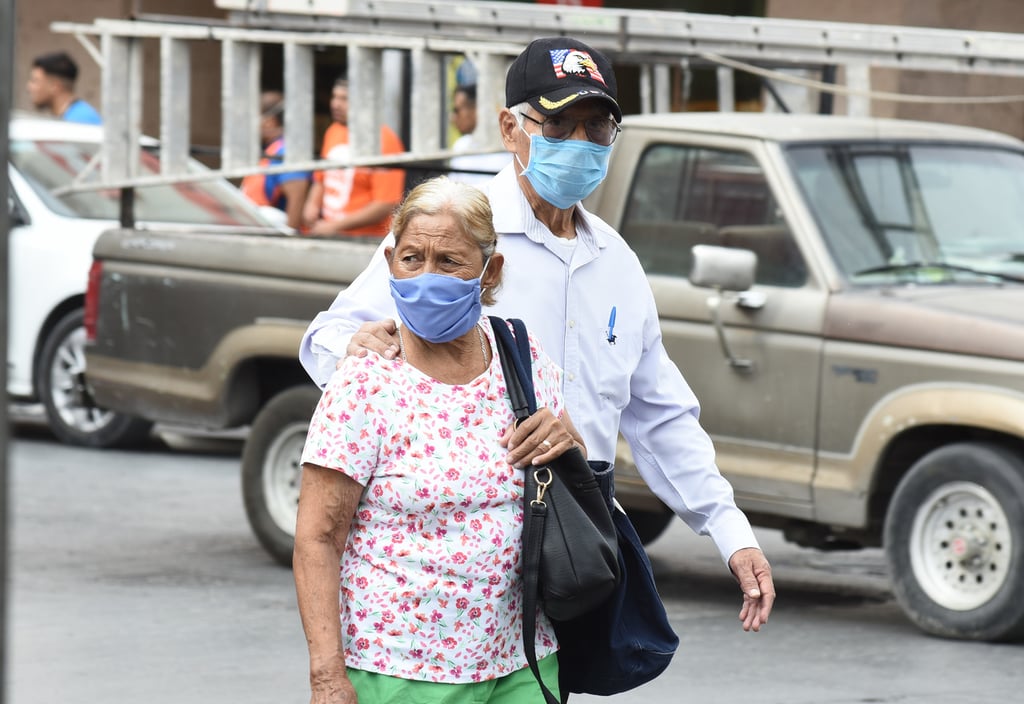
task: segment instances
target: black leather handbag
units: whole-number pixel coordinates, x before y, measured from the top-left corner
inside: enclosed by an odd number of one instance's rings
[[[610,695],[630,690],[655,678],[667,668],[680,642],[671,626],[655,584],[651,565],[637,533],[624,512],[614,502],[613,468],[606,462],[586,462],[578,450],[577,457],[557,464],[551,478],[560,477],[564,468],[575,477],[574,484],[588,486],[588,498],[592,486],[584,477],[583,466],[596,483],[601,500],[612,519],[616,541],[615,552],[619,576],[612,589],[595,604],[588,599],[577,602],[580,613],[574,616],[566,609],[556,615],[545,609],[552,621],[558,641],[559,685],[564,700],[570,692]],[[560,704],[540,678],[534,650],[537,593],[544,571],[535,564],[544,551],[543,541],[536,528],[537,518],[530,503],[536,499],[537,475],[544,482],[544,473],[527,470],[523,557],[524,567],[524,650],[531,668],[541,687],[547,704]],[[503,319],[490,317],[497,340],[499,354],[515,415],[519,419],[535,411],[536,402],[532,381],[528,337],[522,321],[512,319],[514,338]],[[548,485],[545,496],[552,491]]]
[[[578,448],[573,448],[545,466],[528,467],[525,471],[523,546],[523,576],[524,652],[549,704],[559,703],[543,682],[536,664],[535,643],[536,614],[539,605],[553,622],[568,620],[585,615],[607,601],[619,580],[618,538],[608,505],[603,496],[593,469]],[[527,332],[521,321],[511,320],[515,330],[514,338],[503,319],[492,317],[491,321],[510,399],[517,422],[529,417],[536,409]]]

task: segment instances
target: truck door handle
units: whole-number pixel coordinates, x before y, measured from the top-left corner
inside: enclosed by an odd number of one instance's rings
[[[731,367],[741,373],[749,373],[753,371],[754,367],[753,361],[749,359],[741,358],[736,357],[732,352],[724,331],[724,326],[722,322],[720,309],[722,300],[721,292],[717,292],[716,294],[708,298],[707,303],[710,310],[713,324],[723,353]]]
[[[746,310],[759,310],[764,307],[767,301],[767,297],[765,293],[761,291],[747,290],[738,293],[736,304],[739,308]]]

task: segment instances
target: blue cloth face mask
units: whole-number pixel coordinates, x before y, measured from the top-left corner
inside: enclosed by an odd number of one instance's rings
[[[522,172],[540,197],[560,209],[567,209],[593,192],[607,174],[611,145],[604,146],[588,141],[567,139],[561,142],[548,142],[542,135],[530,135],[530,153],[529,162]],[[517,155],[516,160],[523,166]]]
[[[442,343],[454,340],[469,332],[481,317],[481,281],[482,276],[468,280],[448,275],[425,273],[410,278],[398,279],[391,275],[390,280],[390,290],[402,323],[417,336],[432,343]],[[489,261],[489,257],[484,266],[484,272]]]

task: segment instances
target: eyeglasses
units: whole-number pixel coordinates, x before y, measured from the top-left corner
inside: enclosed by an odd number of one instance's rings
[[[581,120],[575,120],[557,115],[549,117],[541,121],[520,112],[521,117],[541,126],[541,133],[546,141],[555,143],[564,141],[574,134],[578,126],[582,121],[587,136],[590,141],[601,146],[610,146],[615,140],[621,129],[613,119],[602,117],[594,117]]]

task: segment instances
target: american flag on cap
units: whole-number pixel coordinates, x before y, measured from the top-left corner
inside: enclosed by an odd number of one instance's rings
[[[605,81],[598,68],[596,63],[588,52],[575,49],[553,49],[549,52],[556,77],[560,78],[575,77],[586,77],[606,85]]]

